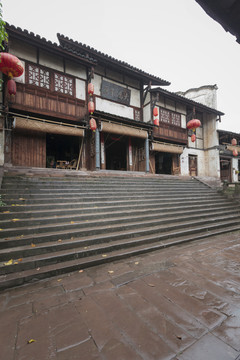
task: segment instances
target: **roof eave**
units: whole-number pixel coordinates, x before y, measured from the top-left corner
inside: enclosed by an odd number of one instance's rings
[[[151,89],[150,92],[158,92],[162,94],[167,96],[172,99],[188,105],[190,106],[194,106],[209,113],[213,113],[220,116],[226,115],[224,113],[215,109],[209,107],[193,100],[187,98],[168,91],[164,89],[158,88],[153,88],[155,89]]]
[[[45,40],[47,39],[39,36],[41,35],[35,35],[35,34],[24,29],[23,31],[20,27],[16,27],[7,23],[5,24],[6,31],[10,37],[12,37],[18,39],[19,41],[23,41],[23,39],[30,44],[34,46],[36,46],[36,45],[44,50],[49,49],[54,53],[59,54],[60,53],[66,56],[76,60],[80,60],[87,65],[96,65],[97,61],[94,59],[89,58],[85,57],[80,57],[79,54],[65,50],[59,45],[48,40]]]
[[[127,63],[123,62],[103,53],[102,53],[95,49],[91,47],[73,40],[60,34],[57,34],[58,39],[60,44],[63,48],[67,46],[72,46],[72,47],[82,51],[87,52],[91,54],[96,58],[98,62],[100,61],[109,63],[113,66],[118,68],[122,68],[122,70],[126,73],[137,76],[139,78],[145,83],[143,84],[149,84],[150,81],[153,86],[167,86],[171,84],[171,83],[167,81],[154,76],[132,66]]]

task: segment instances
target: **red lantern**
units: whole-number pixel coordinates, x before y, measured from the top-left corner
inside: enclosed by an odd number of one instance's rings
[[[155,107],[153,109],[153,116],[158,116],[158,109],[159,108]]]
[[[89,95],[93,95],[94,93],[94,85],[91,83],[89,83],[88,86],[88,93]]]
[[[159,126],[159,119],[157,118],[155,119],[154,120],[154,125]]]
[[[195,129],[201,126],[201,124],[200,120],[196,119],[194,119],[190,120],[187,124],[187,128],[189,129],[193,129],[191,130],[195,131]]]
[[[18,77],[22,75],[24,70],[22,62],[15,56],[11,54],[7,53],[0,53],[0,71],[1,71],[10,78],[10,79],[14,77]]]
[[[234,147],[235,146],[237,145],[237,141],[234,137],[231,141],[231,143]]]
[[[15,95],[16,93],[16,83],[13,79],[9,79],[11,80],[8,80],[7,85],[7,87],[9,95]]]
[[[191,141],[194,142],[196,141],[196,136],[197,135],[193,134],[191,136]]]
[[[234,149],[233,152],[233,156],[238,156],[238,152],[237,149]]]
[[[90,114],[94,114],[93,113],[95,109],[95,106],[93,101],[89,101],[88,104],[88,110]]]
[[[91,118],[89,122],[90,128],[92,131],[95,131],[97,128],[96,120],[93,118]]]

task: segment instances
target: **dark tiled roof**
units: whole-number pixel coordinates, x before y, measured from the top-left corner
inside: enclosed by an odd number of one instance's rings
[[[240,0],[196,0],[197,3],[204,9],[207,14],[220,24],[224,29],[232,34],[237,37],[237,42],[240,43]]]
[[[54,43],[47,39],[25,29],[24,30],[19,27],[16,27],[7,23],[6,24],[6,30],[8,34],[18,38],[22,40],[23,36],[27,41],[35,43],[37,42],[39,46],[41,46],[44,48],[49,47],[53,50],[60,52],[65,52],[65,54],[69,54],[79,58],[79,57],[84,61],[90,62],[91,64],[95,64],[97,63],[96,59],[93,58],[83,54],[79,52],[68,49],[68,51],[64,50],[62,46],[54,42]]]
[[[118,60],[113,57],[103,53],[91,47],[81,43],[68,38],[63,35],[58,33],[57,36],[60,43],[62,47],[68,50],[71,49],[75,51],[79,51],[84,53],[88,53],[90,54],[99,61],[99,60],[106,63],[110,63],[112,66],[121,67],[125,71],[129,73],[134,74],[141,78],[145,80],[147,84],[151,81],[153,85],[160,85],[162,86],[171,84],[167,81],[155,76],[145,72],[144,71],[132,66],[126,62]]]
[[[205,111],[209,113],[213,113],[220,116],[223,115],[224,115],[224,113],[217,110],[209,107],[200,103],[190,99],[183,96],[158,87],[159,88],[154,88],[149,91],[152,92],[158,92],[180,102],[186,104],[184,105],[194,106]]]
[[[228,135],[240,138],[240,133],[237,133],[225,130],[217,129],[219,130],[217,130],[219,134],[223,135],[227,134],[225,135]]]

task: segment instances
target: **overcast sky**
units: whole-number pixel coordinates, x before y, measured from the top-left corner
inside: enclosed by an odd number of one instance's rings
[[[109,0],[43,0],[39,1],[27,0],[2,0],[3,16],[4,20],[11,24],[39,35],[53,42],[57,42],[56,34],[60,33],[73,39],[88,45],[104,53],[126,62],[151,74],[171,82],[170,86],[165,88],[170,91],[184,91],[190,88],[218,84],[218,110],[225,113],[218,128],[240,133],[239,96],[240,72],[240,45],[235,41],[235,37],[225,31],[219,24],[209,17],[194,0],[123,0],[119,1]]]

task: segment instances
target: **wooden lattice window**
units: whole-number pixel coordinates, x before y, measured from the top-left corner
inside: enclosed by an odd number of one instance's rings
[[[181,115],[177,113],[173,113],[172,111],[171,116],[172,114],[171,119],[172,125],[179,126],[181,126]]]
[[[170,113],[169,111],[164,109],[160,109],[160,118],[159,120],[165,123],[171,124],[170,123]]]
[[[28,80],[29,84],[39,86],[43,88],[49,89],[50,87],[50,75],[49,71],[45,70],[34,65],[29,65],[28,68]]]
[[[73,96],[73,79],[69,77],[62,75],[54,73],[54,90],[63,94],[69,95]]]
[[[166,109],[160,108],[159,115],[159,120],[164,123],[176,126],[181,127],[181,116],[180,114]]]

